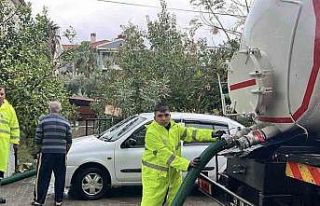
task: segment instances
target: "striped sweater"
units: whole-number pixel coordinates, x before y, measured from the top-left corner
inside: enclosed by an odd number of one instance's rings
[[[56,113],[51,113],[41,118],[36,130],[35,140],[36,144],[40,146],[41,148],[41,152],[44,153],[64,153],[64,155],[67,151],[67,146],[71,146],[72,142],[71,128],[70,124],[65,118],[60,115]]]

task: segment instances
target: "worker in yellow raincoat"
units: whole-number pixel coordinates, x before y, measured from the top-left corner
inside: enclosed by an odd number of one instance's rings
[[[181,156],[181,141],[191,142],[194,141],[205,141],[214,142],[223,135],[224,131],[215,131],[207,129],[203,129],[187,128],[180,124],[174,122],[171,118],[169,107],[167,105],[159,103],[156,106],[154,111],[155,115],[154,120],[147,128],[145,139],[145,150],[142,159],[142,173],[143,195],[141,205],[144,206],[161,206],[164,204],[170,206],[182,182],[182,177],[181,172],[186,171],[192,167],[197,167],[199,163],[199,158],[195,158],[192,162],[186,159]]]
[[[16,147],[19,143],[20,135],[19,124],[17,118],[16,113],[14,109],[5,98],[5,87],[1,85],[0,86],[0,188],[1,186],[1,180],[4,176],[5,171],[6,172],[8,164],[10,148],[10,144],[14,144],[15,149],[16,151]],[[6,202],[4,198],[1,198],[1,191],[0,194],[0,204],[4,204]]]

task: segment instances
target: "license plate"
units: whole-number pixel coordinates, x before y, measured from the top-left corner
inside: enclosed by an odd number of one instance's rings
[[[198,186],[201,191],[208,194],[212,196],[212,186],[210,182],[203,178],[199,177],[198,180]]]

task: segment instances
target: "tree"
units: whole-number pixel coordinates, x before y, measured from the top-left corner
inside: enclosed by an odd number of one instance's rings
[[[59,31],[60,27],[55,23],[47,17],[47,10],[44,9],[43,12],[41,19],[46,22],[44,22],[47,26],[46,33],[46,37],[48,40],[48,46],[50,50],[50,57],[54,65],[55,63],[56,65],[56,58],[55,60],[57,53],[58,45],[60,45],[61,37],[59,34]],[[38,20],[40,20],[39,18]]]
[[[60,55],[58,59],[59,71],[59,78],[63,80],[65,84],[66,89],[73,95],[74,94],[82,96],[93,96],[95,88],[96,80],[99,79],[99,70],[97,64],[97,52],[91,48],[89,42],[83,42],[79,45],[77,45],[73,48],[66,50]]]
[[[233,39],[239,39],[241,35],[241,31],[242,31],[245,20],[250,10],[250,6],[253,0],[242,0],[244,1],[236,0],[190,0],[190,3],[199,8],[204,13],[200,13],[198,17],[194,19],[190,22],[193,26],[193,30],[205,26],[209,28],[212,32],[212,34],[216,34],[217,32],[222,31],[223,36],[229,41]]]
[[[89,42],[82,42],[79,47],[76,48],[74,54],[74,60],[73,58],[76,74],[82,74],[86,77],[88,78],[93,71],[97,68],[97,53],[91,49],[90,44]]]
[[[49,43],[52,41],[51,30],[52,25],[45,13],[39,14],[33,19],[31,12],[31,5],[21,6],[16,9],[9,6],[4,0],[0,0],[0,10],[3,11],[0,15],[1,32],[0,39],[0,83],[6,85],[7,89],[7,97],[16,109],[22,132],[22,140],[33,137],[38,119],[41,115],[47,112],[47,105],[48,101],[56,99],[62,101],[65,114],[70,114],[70,108],[67,97],[68,95],[65,91],[62,83],[54,74],[52,58],[52,48]],[[6,19],[6,15],[14,13],[14,18]]]
[[[70,44],[74,44],[74,40],[77,34],[75,30],[72,26],[68,26],[70,27],[68,28],[64,31],[63,36],[66,37]]]
[[[71,48],[64,51],[63,52],[59,57],[59,69],[60,73],[61,73],[68,74],[66,73],[72,74],[72,77],[75,77],[77,75],[83,75],[88,78],[97,68],[97,53],[90,47],[90,43],[88,42],[81,42],[81,44],[79,45],[74,45],[74,48]]]
[[[117,55],[116,60],[122,70],[116,70],[110,69],[104,72],[102,82],[103,82],[98,90],[102,92],[100,98],[105,99],[102,102],[106,104],[110,104],[122,108],[123,114],[125,116],[136,113],[139,113],[150,110],[156,102],[158,100],[165,97],[168,93],[167,82],[168,81],[167,77],[158,78],[153,74],[154,72],[152,65],[152,54],[144,44],[144,35],[138,28],[138,27],[131,24],[127,26],[123,26],[123,35],[125,36],[126,42],[120,49]]]
[[[205,41],[195,41],[191,35],[191,37],[177,29],[175,16],[170,15],[167,11],[166,3],[161,0],[162,10],[158,15],[158,19],[148,22],[148,29],[147,38],[150,42],[150,46],[154,59],[154,66],[159,76],[164,75],[164,74],[169,77],[169,84],[170,92],[166,100],[172,106],[174,110],[181,111],[204,112],[212,112],[219,104],[219,99],[218,85],[215,81],[216,75],[213,75],[213,70],[207,67],[206,59],[203,56],[203,52],[209,49]]]
[[[207,57],[205,58],[208,63],[207,67],[214,71],[215,75],[218,77],[219,85],[222,91],[220,91],[221,99],[223,102],[225,96],[224,94],[228,92],[227,84],[224,83],[227,81],[227,66],[226,62],[230,60],[235,51],[239,48],[240,39],[245,20],[250,10],[250,7],[253,1],[251,0],[246,0],[242,1],[236,0],[190,0],[191,4],[196,6],[204,13],[200,13],[198,17],[192,20],[190,23],[192,26],[190,32],[193,36],[198,28],[208,27],[212,34],[213,35],[220,33],[223,39],[223,43],[217,47],[212,54],[208,53],[204,53]]]
[[[162,11],[158,14],[158,18],[154,20],[147,19],[147,31],[143,31],[136,26],[131,24],[123,27],[123,35],[127,41],[120,49],[116,60],[122,70],[109,70],[103,73],[100,77],[102,83],[98,84],[96,95],[99,94],[99,104],[103,105],[110,104],[122,108],[125,116],[136,113],[151,111],[156,101],[166,101],[176,111],[203,112],[212,112],[220,106],[220,99],[218,86],[215,71],[209,67],[209,53],[204,52],[208,50],[205,40],[198,42],[188,36],[177,29],[175,17],[168,12],[165,1],[161,1]],[[214,64],[219,61],[211,63]]]
[[[168,13],[166,3],[161,1],[162,9],[155,20],[151,20],[147,17],[147,30],[143,31],[137,26],[130,24],[126,26],[122,26],[123,32],[122,36],[125,38],[126,42],[115,55],[116,64],[122,69],[118,70],[110,68],[105,71],[100,71],[91,59],[95,54],[88,45],[84,44],[74,49],[68,50],[64,55],[67,64],[74,63],[76,70],[76,75],[67,79],[67,89],[73,93],[84,95],[97,100],[93,107],[99,114],[103,114],[105,105],[109,104],[122,109],[124,117],[132,114],[150,111],[157,101],[167,101],[174,110],[178,111],[201,112],[211,112],[220,111],[221,106],[218,79],[217,74],[221,74],[222,80],[225,80],[227,67],[226,61],[229,60],[238,45],[236,41],[231,40],[220,47],[210,49],[205,40],[195,41],[194,37],[180,31],[177,28],[175,16]],[[69,35],[72,41],[75,35]],[[76,34],[70,30],[69,34]]]

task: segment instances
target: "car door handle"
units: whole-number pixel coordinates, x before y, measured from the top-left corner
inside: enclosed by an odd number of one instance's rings
[[[120,172],[125,173],[141,173],[141,169],[124,169],[120,170]]]

